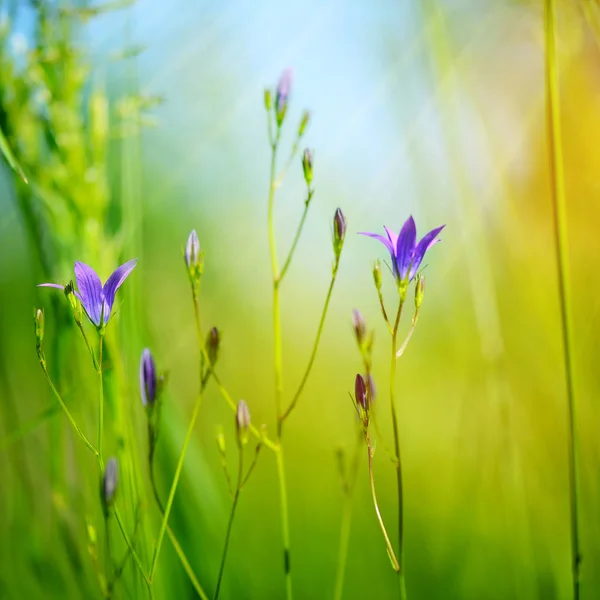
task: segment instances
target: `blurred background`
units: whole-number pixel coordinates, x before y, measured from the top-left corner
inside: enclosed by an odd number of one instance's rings
[[[191,228],[196,228],[206,260],[201,299],[203,323],[223,330],[218,372],[234,399],[247,399],[254,423],[275,427],[270,271],[267,238],[269,151],[262,92],[290,65],[295,75],[282,143],[290,149],[303,109],[312,111],[304,143],[315,150],[314,196],[302,239],[282,290],[284,397],[289,401],[307,363],[331,274],[331,218],[338,205],[345,211],[349,229],[325,330],[311,378],[285,430],[294,590],[297,598],[333,598],[344,500],[336,453],[353,456],[357,423],[348,395],[361,364],[352,335],[351,309],[359,308],[375,332],[375,379],[380,430],[374,465],[381,509],[391,531],[396,529],[395,474],[385,447],[392,442],[387,383],[389,340],[372,282],[371,261],[388,258],[382,245],[355,233],[399,228],[411,213],[421,234],[445,222],[442,240],[427,256],[427,291],[417,329],[398,367],[398,398],[405,479],[406,575],[409,599],[568,599],[571,593],[566,398],[546,126],[543,3],[523,0],[446,0],[351,2],[187,1],[89,2],[4,0],[0,5],[0,126],[28,185],[3,160],[0,179],[0,598],[101,598],[94,568],[90,526],[103,536],[96,466],[57,406],[37,361],[31,308],[46,309],[46,356],[50,373],[85,432],[96,429],[97,379],[61,292],[35,288],[41,281],[69,282],[75,259],[89,263],[105,279],[117,265],[137,255],[138,265],[118,295],[118,310],[108,335],[106,361],[107,427],[106,452],[121,458],[123,488],[118,500],[132,532],[137,508],[143,515],[138,549],[146,565],[161,521],[148,485],[145,415],[138,392],[141,349],[151,347],[160,370],[169,372],[157,453],[159,489],[166,498],[196,395],[198,357],[191,298],[181,252]],[[600,594],[599,380],[597,366],[600,313],[598,266],[600,90],[600,5],[589,0],[556,1],[570,264],[580,485],[582,599]],[[231,471],[236,465],[234,416],[214,385],[209,384],[169,520],[207,593],[214,588],[231,503],[215,438],[223,427]],[[222,590],[222,598],[282,598],[284,594],[275,456],[266,449],[240,499]],[[355,489],[344,598],[393,598],[398,592],[372,506],[364,450]],[[302,212],[305,190],[298,158],[276,198],[278,250],[285,255]],[[165,540],[155,583],[157,599],[196,597],[169,542]],[[130,560],[114,597],[145,597],[140,578]],[[390,307],[395,299],[393,279],[386,271],[383,290]],[[126,550],[114,528],[114,553]],[[400,331],[407,333],[411,315],[405,314]]]

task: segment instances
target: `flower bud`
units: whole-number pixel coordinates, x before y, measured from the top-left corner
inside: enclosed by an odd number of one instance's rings
[[[264,104],[266,111],[270,111],[272,107],[272,94],[270,89],[265,89],[264,92]]]
[[[188,267],[191,270],[200,265],[200,246],[197,234],[195,230],[192,230],[188,238],[185,251],[185,260]]]
[[[340,208],[337,208],[334,216],[333,225],[333,240],[334,252],[337,258],[340,255],[344,240],[347,226],[347,222],[346,218]]]
[[[236,414],[236,425],[238,441],[241,445],[247,443],[249,435],[250,419],[250,413],[247,405],[244,400],[240,400],[237,405]]]
[[[300,138],[303,136],[308,125],[310,120],[310,113],[309,111],[305,111],[302,116],[299,126],[298,131],[298,137]]]
[[[415,303],[415,309],[418,311],[423,301],[425,288],[425,278],[422,274],[418,276],[415,287],[415,297],[414,295]]]
[[[64,287],[64,293],[68,300],[73,312],[74,318],[77,324],[81,325],[83,313],[81,302],[74,292],[74,284],[72,280]]]
[[[367,330],[366,329],[366,323],[362,314],[358,310],[354,309],[353,312],[353,326],[356,339],[359,346],[362,346],[363,342],[364,342]]]
[[[42,345],[44,334],[44,330],[45,322],[43,310],[38,308],[34,312],[34,320],[36,341],[36,345],[40,350]]]
[[[302,165],[306,184],[310,188],[312,182],[313,176],[313,153],[310,149],[306,148],[304,151],[302,158]]]
[[[224,456],[226,455],[226,440],[224,434],[222,430],[218,430],[216,438],[217,444],[217,446],[221,455]]]
[[[371,406],[376,396],[376,390],[373,378],[370,372],[367,376],[366,383],[368,398],[368,402],[369,406]]]
[[[368,408],[366,390],[366,384],[361,374],[357,374],[355,380],[355,397],[357,404],[361,406],[365,411]]]
[[[376,288],[378,292],[381,290],[382,283],[381,268],[381,264],[379,260],[376,260],[373,265],[373,277]]]
[[[143,405],[152,408],[155,402],[157,394],[157,377],[155,363],[150,350],[146,348],[143,350],[140,363],[140,391]]]
[[[102,502],[106,512],[113,503],[118,483],[118,461],[115,457],[109,459],[106,465],[103,476],[101,494]]]
[[[217,328],[213,327],[209,332],[206,339],[205,345],[207,352],[210,366],[214,366],[216,364],[218,357],[220,345],[220,334]]]
[[[289,97],[291,89],[293,73],[293,69],[289,68],[282,73],[277,86],[274,110],[275,108],[275,115],[277,126],[280,127],[285,117],[288,105]]]

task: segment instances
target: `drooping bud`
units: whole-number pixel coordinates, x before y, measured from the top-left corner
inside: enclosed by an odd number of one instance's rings
[[[250,412],[245,400],[240,400],[237,405],[236,414],[236,425],[238,441],[241,445],[247,443],[249,435],[250,420]]]
[[[304,151],[302,158],[302,165],[306,184],[310,188],[312,182],[313,176],[313,153],[310,149],[306,148]]]
[[[118,472],[119,470],[117,458],[112,457],[108,461],[105,467],[102,481],[101,492],[101,499],[106,513],[112,504],[113,504],[118,483]]]
[[[34,310],[34,319],[36,342],[37,350],[41,349],[44,336],[45,321],[44,316],[43,310],[38,308],[39,309]]]
[[[373,265],[373,277],[376,288],[378,292],[381,290],[382,283],[381,268],[381,264],[379,260],[376,260]]]
[[[300,138],[303,136],[310,121],[310,113],[309,111],[305,111],[302,116],[299,126],[298,131],[298,137]]]
[[[140,363],[140,391],[143,405],[152,408],[155,402],[157,394],[157,377],[155,363],[150,350],[147,348],[143,350]]]
[[[285,117],[288,105],[289,97],[291,90],[293,71],[291,68],[287,68],[282,74],[280,78],[277,86],[274,109],[277,126],[280,127]]]
[[[418,311],[423,301],[425,288],[425,278],[422,274],[418,276],[415,287],[415,309]]]
[[[216,364],[218,357],[220,345],[220,334],[217,328],[213,327],[207,334],[206,343],[205,343],[209,361],[211,366],[215,367],[213,366]]]
[[[272,106],[272,94],[270,89],[265,89],[264,92],[264,105],[267,112],[271,110]]]
[[[356,340],[359,346],[362,346],[367,332],[366,323],[364,318],[362,314],[357,309],[353,309],[353,327],[355,335]]]
[[[335,255],[338,259],[341,252],[345,237],[347,226],[347,221],[341,209],[337,207],[333,221],[333,243]]]

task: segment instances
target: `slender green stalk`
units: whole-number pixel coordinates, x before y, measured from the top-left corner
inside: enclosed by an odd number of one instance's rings
[[[415,310],[409,331],[404,341],[400,347],[396,352],[396,358],[400,358],[403,354],[410,341],[415,330],[419,315],[419,310]]]
[[[310,202],[312,198],[314,191],[310,190],[308,194],[302,216],[298,227],[290,250],[279,275],[278,281],[281,282],[285,275],[293,257],[294,253],[300,238],[310,205]]]
[[[571,563],[573,594],[574,600],[578,600],[580,596],[580,566],[581,560],[579,536],[577,439],[576,434],[576,403],[572,349],[573,345],[572,334],[569,282],[568,240],[566,206],[560,113],[560,99],[557,63],[556,40],[555,4],[553,0],[545,0],[545,31],[546,53],[545,70],[551,187],[554,214],[555,236],[564,358],[567,394],[569,489],[571,542]]]
[[[230,538],[236,510],[243,482],[243,448],[242,444],[239,444],[239,454],[238,475],[237,482],[230,514],[227,527],[225,542],[220,565],[215,591],[213,598],[217,600],[219,595],[225,564]]]
[[[288,417],[296,405],[308,380],[311,371],[315,361],[326,318],[339,267],[339,256],[336,260],[332,274],[332,278],[329,287],[319,323],[315,340],[308,363],[300,383],[289,405],[285,411],[280,417],[280,425]]]
[[[288,504],[285,471],[285,466],[283,456],[283,451],[280,444],[277,451],[275,452],[279,485],[281,511],[282,533],[284,552],[284,571],[286,583],[286,598],[290,600],[293,596],[291,575],[290,552],[290,538],[289,523]]]
[[[162,544],[167,527],[168,520],[181,473],[186,452],[190,442],[193,431],[199,412],[202,401],[202,394],[200,391],[196,400],[190,422],[179,458],[174,477],[170,490],[165,509],[160,529],[150,570],[149,576],[149,580],[152,581],[156,568]]]
[[[369,477],[372,497],[377,518],[385,540],[388,553],[394,569],[398,574],[401,571],[400,564],[397,558],[390,540],[379,509],[376,493],[374,480],[373,463],[373,452],[370,441],[368,432],[364,434],[368,452]]]
[[[102,455],[103,428],[104,422],[104,400],[103,377],[103,342],[104,334],[102,330],[100,330],[99,335],[98,367],[99,387],[99,410],[98,433],[98,452]]]
[[[403,565],[403,540],[404,526],[403,521],[404,515],[403,486],[398,421],[395,396],[396,366],[396,350],[398,329],[404,303],[404,298],[401,291],[400,296],[397,313],[392,332],[390,368],[390,404],[394,437],[395,462],[397,483],[398,501],[398,562],[397,560],[400,591],[400,596],[402,599],[406,598]]]
[[[100,456],[98,451],[87,438],[79,427],[71,414],[54,384],[49,374],[45,365],[41,362],[40,363],[45,377],[60,405],[73,428],[87,448],[95,455]]]
[[[167,534],[191,583],[199,597],[203,600],[209,600],[207,596],[198,580],[184,551],[171,528],[167,523]],[[165,511],[164,506],[159,496],[154,473],[154,461],[150,458],[149,465],[150,479],[154,497],[160,512],[164,518]]]
[[[340,535],[340,541],[338,553],[336,580],[334,595],[334,600],[342,600],[344,583],[351,527],[354,495],[354,490],[357,477],[362,445],[362,432],[360,432],[355,449],[348,480],[344,482],[344,500],[342,512],[342,523]]]

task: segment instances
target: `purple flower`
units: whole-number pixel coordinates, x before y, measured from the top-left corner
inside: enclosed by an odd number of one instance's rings
[[[284,118],[287,109],[288,101],[291,90],[293,75],[293,68],[287,68],[282,74],[279,80],[276,91],[275,102],[275,115],[278,126],[280,126]]]
[[[117,459],[112,456],[107,462],[103,476],[102,487],[102,500],[106,508],[112,504],[114,499],[118,483],[118,477],[119,467]]]
[[[157,391],[157,379],[155,363],[150,350],[146,348],[143,352],[140,363],[140,388],[143,405],[152,407],[156,399]]]
[[[137,263],[137,257],[120,266],[114,271],[103,286],[99,277],[93,269],[84,263],[77,261],[74,268],[76,282],[79,291],[74,292],[75,296],[80,300],[90,321],[98,327],[105,326],[108,322],[118,288],[122,285]],[[64,289],[63,285],[51,283],[38,284],[39,287],[53,287],[59,289]]]
[[[416,228],[414,220],[411,215],[404,224],[398,236],[386,227],[384,227],[387,237],[374,233],[360,232],[361,234],[377,239],[383,243],[390,253],[393,265],[394,275],[399,282],[409,282],[414,278],[427,251],[440,240],[436,237],[445,226],[438,227],[425,234],[417,244],[416,239]]]

